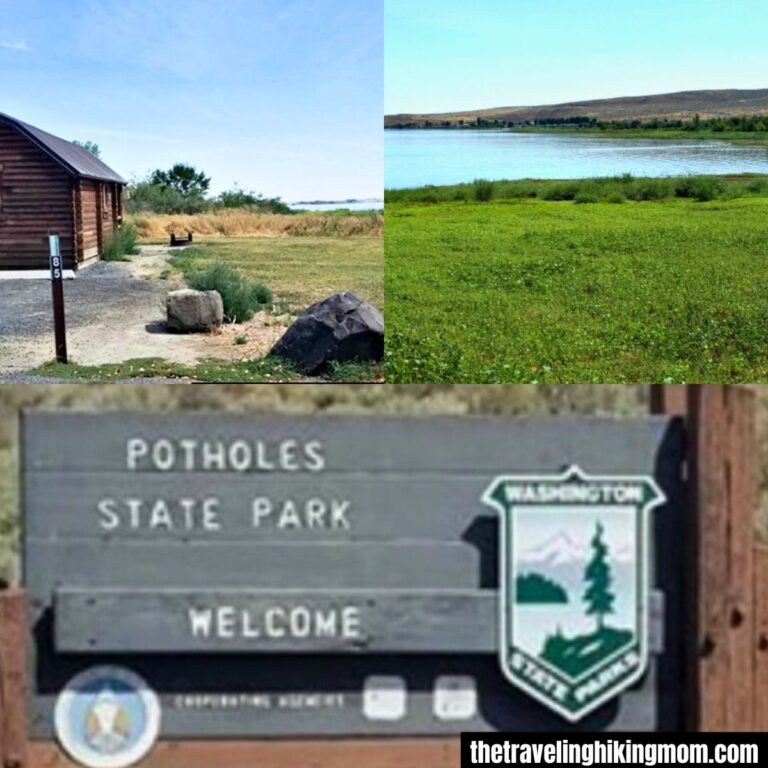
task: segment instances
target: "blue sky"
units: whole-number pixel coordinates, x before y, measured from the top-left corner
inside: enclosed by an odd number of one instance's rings
[[[433,112],[501,106],[549,104],[565,101],[701,89],[768,87],[768,2],[761,0],[487,0],[386,0],[385,81],[385,112]]]
[[[244,188],[290,201],[379,197],[383,188],[383,0],[87,0],[0,0],[0,110],[68,139],[93,140],[101,146],[103,159],[124,176],[140,176],[178,161],[192,162],[211,176],[214,193],[238,183]]]

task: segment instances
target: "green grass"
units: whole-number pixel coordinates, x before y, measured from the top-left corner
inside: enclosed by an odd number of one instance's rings
[[[253,383],[306,382],[308,378],[301,374],[288,362],[276,357],[267,357],[258,360],[236,363],[224,361],[209,361],[193,366],[187,366],[169,362],[159,358],[146,358],[130,360],[123,363],[94,366],[83,366],[72,363],[66,365],[50,361],[29,373],[36,375],[59,378],[68,382],[96,382],[105,383],[145,378],[180,379],[202,382],[237,383]],[[319,382],[374,382],[381,379],[380,365],[364,363],[347,363],[343,364],[332,364],[328,371],[312,380]]]
[[[135,255],[139,252],[138,243],[138,238],[135,227],[128,222],[118,229],[114,230],[108,237],[104,245],[101,256],[102,260],[114,262],[125,262],[130,260],[129,257]]]
[[[17,504],[17,490],[16,481],[17,471],[12,450],[8,447],[0,446],[0,581],[12,583],[15,570],[14,562],[17,549],[18,520],[15,511]]]
[[[227,263],[217,262],[198,270],[192,270],[188,276],[188,282],[191,288],[200,291],[217,291],[222,299],[224,318],[227,322],[242,323],[251,319],[257,312],[271,308],[273,297],[270,289],[260,283],[250,280]]]
[[[671,198],[692,199],[699,201],[768,195],[768,176],[756,174],[745,174],[729,176],[694,176],[657,178],[635,177],[629,174],[614,177],[561,180],[504,180],[492,181],[478,179],[471,183],[440,187],[432,186],[386,191],[387,204],[410,202],[438,203],[447,202],[487,202],[494,200],[538,199],[551,201],[570,200],[581,203],[606,201],[611,202],[662,200]]]
[[[350,290],[381,309],[384,301],[383,282],[384,271],[383,256],[383,240],[379,237],[356,237],[342,238],[320,237],[286,238],[238,238],[205,241],[199,245],[177,253],[172,257],[171,264],[187,278],[216,263],[226,264],[248,279],[268,286],[274,294],[276,303],[295,311],[302,311],[312,304],[342,290]]]
[[[768,382],[768,196],[728,196],[709,202],[673,197],[617,205],[612,202],[573,204],[580,189],[577,181],[570,200],[544,200],[537,197],[486,202],[445,202],[438,204],[394,202],[390,192],[386,212],[386,245],[387,345],[384,372],[389,382],[541,382],[550,383],[625,382]],[[434,189],[432,195],[449,198],[453,189]],[[519,182],[535,189],[537,182]]]

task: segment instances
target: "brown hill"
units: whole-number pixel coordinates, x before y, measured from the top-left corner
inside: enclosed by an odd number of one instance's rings
[[[590,117],[600,120],[652,119],[657,118],[686,119],[697,113],[703,118],[726,116],[768,114],[768,89],[746,90],[729,89],[688,91],[667,94],[580,101],[551,105],[523,107],[503,107],[448,113],[422,114],[401,114],[385,116],[385,127],[393,127],[397,125],[416,125],[467,122],[474,122],[479,118],[490,121],[499,120],[520,123],[531,122],[537,119],[566,118],[579,116]]]

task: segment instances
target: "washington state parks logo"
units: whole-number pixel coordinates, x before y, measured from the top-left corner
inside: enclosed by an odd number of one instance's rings
[[[562,475],[497,477],[487,490],[482,500],[499,511],[501,523],[500,552],[500,663],[508,680],[571,722],[577,721],[635,683],[646,671],[648,650],[649,536],[649,512],[666,499],[651,477],[590,476],[573,466]]]

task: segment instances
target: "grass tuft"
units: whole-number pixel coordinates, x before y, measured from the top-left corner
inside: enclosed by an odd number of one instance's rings
[[[201,291],[217,291],[222,299],[225,319],[229,322],[240,323],[248,321],[259,311],[271,308],[272,302],[272,294],[268,287],[245,278],[231,267],[221,262],[217,262],[202,270],[191,274],[187,280],[191,288]]]
[[[139,253],[138,240],[138,235],[136,229],[132,224],[128,223],[113,231],[108,237],[104,245],[101,256],[102,260],[112,262],[122,262],[129,261],[128,257]]]

